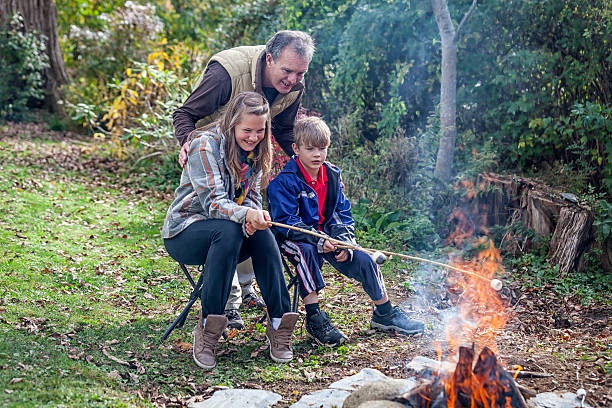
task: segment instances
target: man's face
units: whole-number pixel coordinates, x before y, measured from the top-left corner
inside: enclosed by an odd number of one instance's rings
[[[279,93],[284,94],[288,93],[292,88],[295,85],[303,79],[304,75],[308,71],[309,62],[295,52],[291,46],[287,46],[275,61],[270,54],[266,54],[266,64],[264,74],[264,87],[274,87]]]

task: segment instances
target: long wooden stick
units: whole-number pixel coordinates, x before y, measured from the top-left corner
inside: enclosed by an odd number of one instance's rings
[[[490,282],[493,280],[491,279],[467,270],[455,267],[451,265],[423,258],[404,254],[387,251],[361,247],[342,241],[330,237],[313,231],[272,221],[268,221],[268,224],[279,227],[293,230],[311,235],[323,239],[328,240],[338,247],[340,248],[357,250],[372,254],[375,252],[379,252],[387,256],[396,256],[401,258],[423,262],[432,264],[459,272]]]

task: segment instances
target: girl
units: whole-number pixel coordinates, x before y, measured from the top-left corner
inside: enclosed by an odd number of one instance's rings
[[[204,279],[201,295],[202,310],[200,320],[194,329],[193,356],[197,366],[208,369],[215,367],[215,351],[216,345],[227,324],[224,307],[228,298],[232,280],[237,263],[251,257],[256,278],[268,310],[267,336],[270,346],[271,359],[278,362],[286,362],[292,359],[291,337],[298,315],[290,312],[289,295],[284,281],[279,250],[267,223],[270,219],[268,212],[262,209],[260,186],[262,180],[267,180],[272,158],[270,108],[264,97],[254,92],[243,92],[232,100],[218,122],[209,130],[197,130],[192,133],[193,139],[190,145],[188,161],[182,173],[180,184],[175,193],[175,198],[168,211],[162,231],[165,247],[172,258],[181,263],[192,265],[205,265],[203,272]]]

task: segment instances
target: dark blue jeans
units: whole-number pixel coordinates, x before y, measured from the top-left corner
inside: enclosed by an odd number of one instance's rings
[[[175,237],[163,241],[170,256],[177,261],[189,265],[205,265],[203,272],[204,276],[201,297],[203,317],[213,314],[220,315],[224,313],[224,308],[228,298],[235,269],[238,263],[251,257],[256,279],[270,317],[279,318],[285,313],[290,312],[290,300],[283,276],[282,263],[279,250],[273,235],[269,229],[257,231],[250,237],[244,237],[241,225],[229,220],[212,219],[195,222]]]

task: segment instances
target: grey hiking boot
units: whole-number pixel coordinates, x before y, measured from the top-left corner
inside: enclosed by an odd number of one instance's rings
[[[278,362],[286,362],[291,361],[293,357],[292,346],[292,335],[299,316],[297,313],[285,313],[277,330],[273,329],[270,319],[268,319],[266,331],[266,336],[268,339],[270,350],[270,355],[273,361]]]
[[[256,308],[262,310],[266,307],[266,305],[262,298],[256,293],[254,292],[249,292],[248,294],[244,295],[243,294],[242,304],[250,308]]]
[[[193,357],[196,364],[200,367],[206,369],[211,369],[216,366],[215,351],[219,339],[227,325],[227,318],[223,315],[208,315],[205,323],[205,327],[202,327],[202,317],[199,321],[193,331]]]
[[[319,345],[333,347],[339,346],[347,340],[347,336],[341,331],[339,329],[332,325],[329,315],[324,311],[320,311],[313,315],[306,317],[306,328],[308,333]]]
[[[405,311],[398,306],[394,306],[389,314],[383,315],[379,314],[375,309],[373,313],[370,325],[373,328],[382,331],[396,331],[405,335],[412,335],[424,332],[424,323],[409,318]]]
[[[224,314],[227,318],[228,322],[228,326],[232,329],[242,330],[245,326],[244,327],[244,322],[241,317],[238,311],[239,310],[232,309],[230,310],[226,310],[225,309]]]

